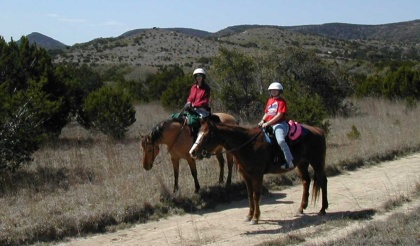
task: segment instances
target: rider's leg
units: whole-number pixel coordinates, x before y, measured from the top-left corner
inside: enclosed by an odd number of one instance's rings
[[[285,137],[288,131],[289,126],[288,126],[287,122],[282,122],[282,123],[274,125],[273,128],[274,133],[276,137],[278,143],[284,154],[284,155],[286,162],[281,166],[283,169],[287,169],[294,168],[293,161],[293,157],[289,148],[285,140]]]
[[[198,108],[194,111],[200,115],[200,118],[204,118],[203,119],[209,116],[210,112],[203,108]]]

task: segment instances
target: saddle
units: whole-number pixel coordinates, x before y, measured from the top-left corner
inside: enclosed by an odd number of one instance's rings
[[[298,142],[306,136],[308,132],[309,131],[305,128],[299,123],[295,121],[291,120],[288,121],[289,126],[289,130],[286,136],[286,142],[290,145],[292,145]],[[273,127],[269,126],[263,129],[266,141],[271,144],[276,144],[277,146],[277,141],[273,131]]]
[[[182,114],[178,113],[173,114],[172,113],[171,118],[183,124],[185,123],[189,127],[190,131],[190,134],[193,138],[195,142],[197,135],[201,125],[200,122],[200,115],[193,111],[187,110],[189,111],[184,111]],[[210,114],[207,118],[214,122],[219,123],[221,122],[220,117],[214,114]]]

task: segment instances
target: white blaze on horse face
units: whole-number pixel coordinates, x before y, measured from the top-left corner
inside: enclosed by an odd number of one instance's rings
[[[189,152],[189,153],[192,157],[192,154],[197,146],[199,145],[203,137],[203,133],[200,131],[198,134],[198,136],[195,142]]]

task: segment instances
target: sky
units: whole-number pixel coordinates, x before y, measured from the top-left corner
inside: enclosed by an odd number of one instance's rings
[[[127,31],[143,28],[171,28],[176,27],[191,28],[211,32],[216,32],[230,26],[249,24],[287,26],[333,23],[365,24],[369,25],[386,24],[420,19],[420,0],[209,0],[205,1],[179,0],[0,0],[0,34],[6,42],[19,40],[23,36],[36,31],[68,45],[87,42],[97,38],[104,38],[117,37]]]

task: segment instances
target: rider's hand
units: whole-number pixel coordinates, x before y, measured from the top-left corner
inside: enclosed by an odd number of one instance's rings
[[[187,102],[184,107],[184,109],[188,109],[191,108],[191,102]]]
[[[258,124],[259,127],[260,125],[260,127],[265,123],[262,119]]]
[[[263,128],[265,128],[270,125],[266,122],[267,123],[264,123],[260,126]]]

